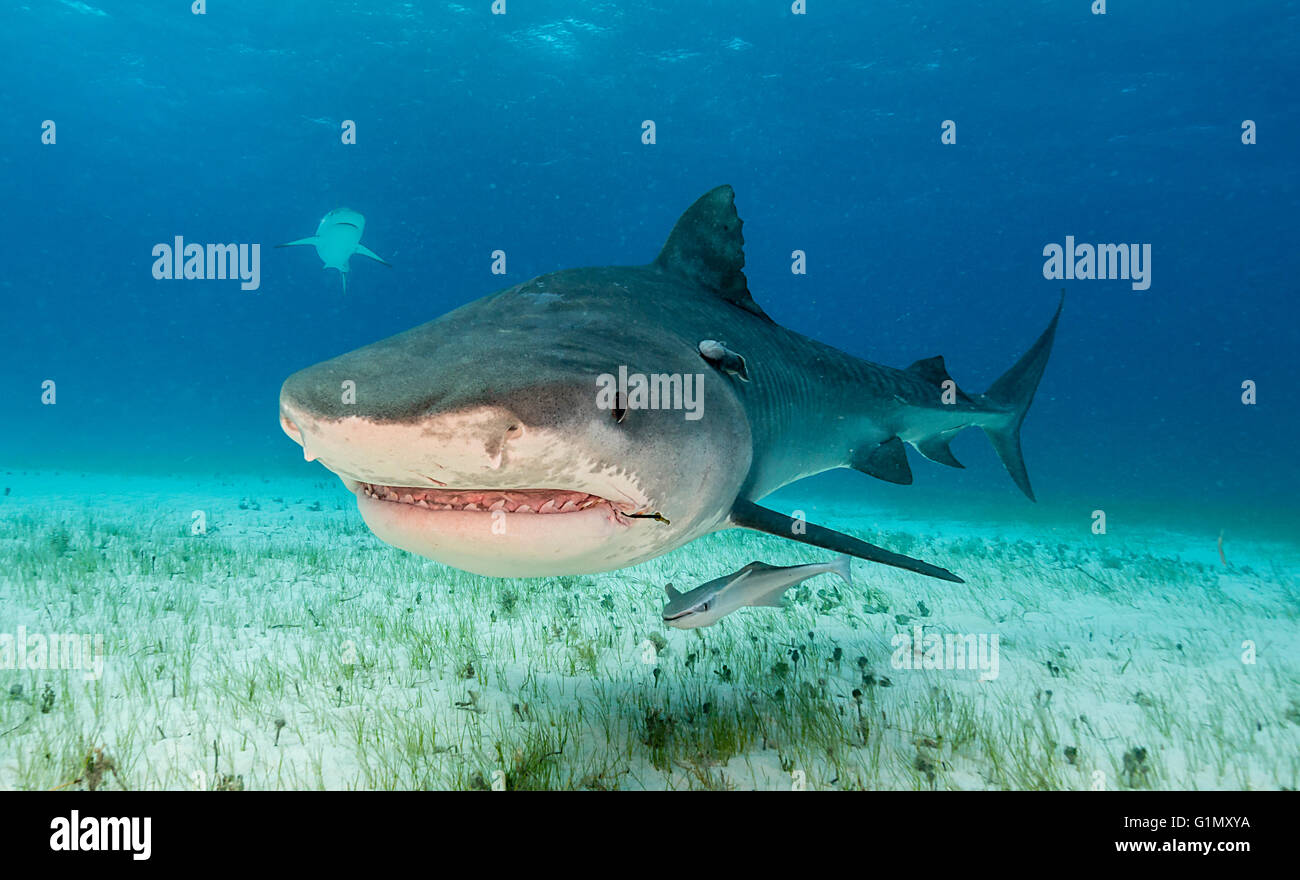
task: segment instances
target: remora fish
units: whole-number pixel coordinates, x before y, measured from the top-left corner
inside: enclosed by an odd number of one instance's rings
[[[588,573],[618,569],[658,556],[716,530],[743,527],[956,582],[961,579],[947,570],[759,506],[756,501],[790,482],[845,466],[894,483],[911,483],[905,443],[932,460],[959,468],[948,442],[968,425],[982,427],[1019,488],[1033,499],[1019,441],[1020,427],[1047,362],[1061,308],[1036,343],[983,395],[958,391],[938,356],[899,370],[861,360],[777,325],[752,299],[744,272],[743,237],[731,187],[722,185],[703,196],[679,219],[658,257],[650,265],[572,269],[545,275],[476,300],[428,323],[292,374],[280,390],[280,423],[287,435],[344,480],[371,531],[391,545],[479,574],[514,577]],[[703,418],[684,419],[680,408],[639,409],[600,401],[597,378],[622,369],[649,375],[702,378]],[[744,359],[746,382],[701,358],[700,342],[726,339],[728,350]],[[355,400],[342,400],[343,382],[354,382]]]
[[[851,587],[850,556],[843,555],[832,562],[783,567],[771,566],[759,561],[753,561],[736,572],[708,582],[684,594],[675,590],[670,583],[666,588],[670,600],[662,612],[664,622],[673,627],[687,629],[709,626],[741,607],[781,607],[783,593],[791,587],[819,574],[834,573]]]
[[[359,242],[364,231],[365,219],[363,215],[349,208],[337,208],[327,213],[322,219],[314,236],[278,245],[275,247],[314,246],[325,268],[335,268],[341,273],[345,294],[347,289],[347,276],[350,270],[350,258],[356,253],[391,267],[389,263]]]

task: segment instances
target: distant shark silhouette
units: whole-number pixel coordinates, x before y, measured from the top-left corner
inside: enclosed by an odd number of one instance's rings
[[[390,544],[475,573],[511,578],[603,572],[644,562],[721,528],[746,528],[951,581],[961,579],[947,570],[756,504],[786,483],[846,466],[895,484],[912,482],[905,444],[932,461],[959,468],[948,443],[967,426],[982,427],[1021,492],[1033,499],[1020,445],[1020,428],[1048,360],[1061,308],[1035,343],[985,394],[966,394],[950,379],[942,357],[926,358],[903,370],[866,362],[779,326],[752,300],[744,271],[742,226],[730,186],[705,193],[678,221],[658,257],[649,265],[571,269],[548,274],[484,297],[423,325],[300,371],[287,378],[280,395],[280,424],[310,460],[318,460],[344,480],[370,530]],[[700,377],[703,418],[691,420],[672,407],[633,408],[630,396],[601,400],[601,377],[624,367],[633,373]],[[363,388],[354,401],[340,400],[340,382]]]
[[[324,268],[334,268],[340,272],[343,280],[343,289],[346,294],[350,258],[356,253],[391,267],[391,264],[360,243],[360,239],[364,231],[365,217],[358,212],[345,207],[332,210],[323,217],[314,236],[278,245],[275,247],[286,247],[307,245],[314,246],[318,255],[324,261]]]

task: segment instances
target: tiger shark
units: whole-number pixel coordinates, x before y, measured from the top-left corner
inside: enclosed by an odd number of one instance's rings
[[[345,294],[347,289],[347,277],[350,270],[350,258],[356,253],[391,267],[389,263],[359,242],[365,227],[365,218],[361,213],[345,207],[330,210],[321,220],[314,236],[278,245],[275,247],[314,246],[318,255],[322,260],[325,268],[337,269],[341,274]]]
[[[892,483],[912,482],[905,444],[934,462],[961,468],[948,444],[969,425],[982,428],[1018,487],[1034,500],[1018,435],[1048,359],[1062,307],[1032,347],[983,394],[965,394],[950,378],[941,357],[926,358],[903,370],[870,363],[780,326],[753,300],[744,271],[742,224],[730,186],[719,186],[701,197],[680,217],[655,261],[645,265],[569,269],[547,274],[485,296],[422,325],[299,371],[283,382],[279,423],[309,461],[319,461],[343,480],[373,534],[396,547],[478,574],[503,577],[585,574],[617,569],[657,557],[718,529],[746,528],[959,583],[949,570],[761,506],[756,502],[782,486],[829,469],[851,468]],[[659,377],[663,388],[694,379],[701,409],[694,419],[668,406],[637,408],[619,389],[611,404],[601,381],[615,372]]]

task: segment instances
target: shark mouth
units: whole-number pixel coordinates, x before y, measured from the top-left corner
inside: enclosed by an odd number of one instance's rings
[[[501,511],[514,514],[561,515],[597,509],[607,513],[612,519],[623,525],[630,525],[629,518],[643,517],[627,502],[617,502],[585,492],[550,489],[466,489],[424,488],[358,483],[354,489],[356,493],[376,501],[408,505],[435,511],[489,512]]]
[[[662,615],[662,619],[667,622],[679,620],[695,614],[707,612],[711,606],[712,600],[705,600],[690,607],[671,614],[665,609]]]

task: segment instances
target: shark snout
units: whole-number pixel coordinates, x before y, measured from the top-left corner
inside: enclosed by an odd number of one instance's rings
[[[303,447],[305,460],[318,460],[349,483],[364,482],[400,485],[482,485],[494,482],[492,474],[507,471],[517,449],[531,439],[529,429],[518,415],[505,407],[483,406],[406,420],[386,420],[357,415],[317,414],[285,395],[280,402],[280,426],[289,438]]]

